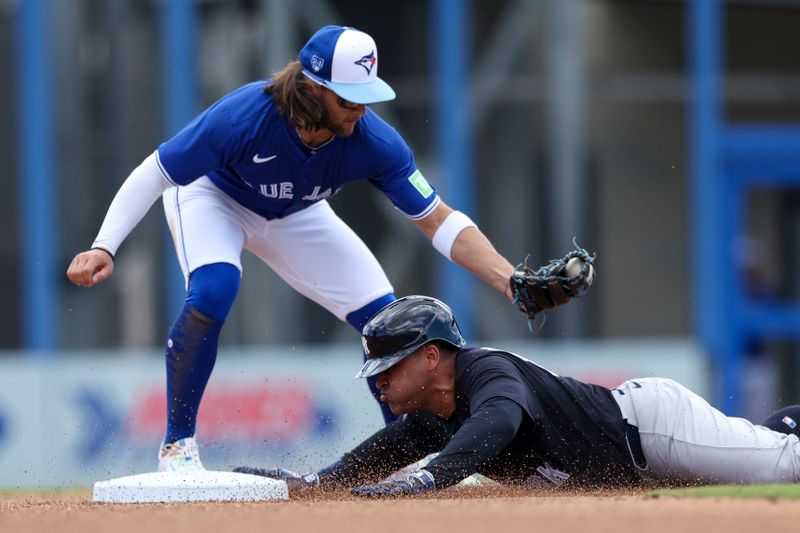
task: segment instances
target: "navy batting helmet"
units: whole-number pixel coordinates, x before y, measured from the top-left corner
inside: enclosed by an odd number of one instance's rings
[[[390,368],[425,344],[435,340],[443,341],[457,349],[463,347],[466,342],[459,329],[452,311],[446,304],[432,297],[414,295],[401,298],[387,305],[372,317],[362,330],[362,342],[368,359],[355,378],[363,378],[376,375]]]

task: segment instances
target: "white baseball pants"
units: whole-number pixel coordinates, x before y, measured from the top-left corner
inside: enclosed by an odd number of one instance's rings
[[[656,480],[712,484],[738,484],[794,482],[800,481],[800,439],[794,435],[787,435],[752,423],[742,418],[727,417],[699,396],[673,380],[661,378],[642,378],[627,381],[612,391],[625,419],[631,424],[638,427],[643,452],[648,465],[644,475]]]
[[[163,196],[164,209],[182,271],[186,280],[191,272],[204,265],[223,262],[232,264],[242,270],[241,253],[244,248],[256,255],[294,289],[322,306],[343,321],[347,315],[380,297],[393,292],[393,288],[375,257],[358,236],[338,217],[325,200],[280,219],[268,220],[242,206],[220,190],[205,176],[188,185],[167,189]]]

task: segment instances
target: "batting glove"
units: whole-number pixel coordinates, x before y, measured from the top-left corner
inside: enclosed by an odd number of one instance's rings
[[[236,467],[233,471],[239,473],[261,476],[285,481],[289,490],[305,489],[318,487],[320,483],[319,476],[315,473],[299,474],[290,470],[278,467],[267,469],[252,467],[244,467]]]
[[[384,481],[375,485],[369,486],[360,486],[352,489],[352,494],[357,496],[368,497],[394,497],[419,494],[426,491],[435,489],[435,481],[433,475],[428,471],[423,469],[409,474],[402,478]]]

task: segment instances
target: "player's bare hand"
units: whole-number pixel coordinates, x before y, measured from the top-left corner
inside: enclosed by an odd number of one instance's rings
[[[67,270],[67,275],[68,279],[78,286],[89,287],[107,280],[111,276],[114,266],[114,262],[110,253],[100,249],[93,249],[77,254],[73,259]]]

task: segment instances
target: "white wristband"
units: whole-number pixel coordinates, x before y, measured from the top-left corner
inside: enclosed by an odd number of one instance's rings
[[[451,253],[454,243],[461,232],[468,227],[478,227],[466,214],[459,211],[452,211],[442,223],[433,236],[432,241],[434,248],[447,258],[452,261]]]

